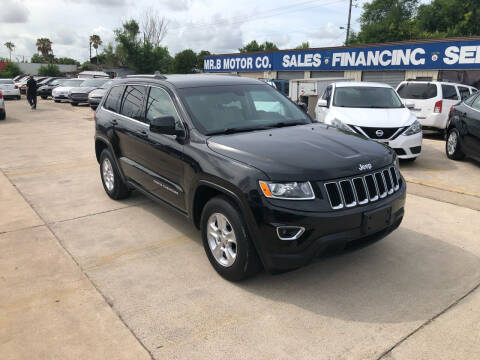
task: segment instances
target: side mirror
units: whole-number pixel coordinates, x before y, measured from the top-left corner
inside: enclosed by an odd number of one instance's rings
[[[405,105],[408,109],[413,109],[415,106],[415,104],[411,102],[406,102]]]
[[[306,103],[300,102],[298,103],[297,104],[297,105],[300,109],[306,113],[308,112],[308,107]]]
[[[323,99],[319,99],[317,103],[317,106],[320,107],[328,107],[328,103],[327,100]]]
[[[170,116],[163,116],[165,117],[161,117],[153,119],[150,123],[150,131],[154,133],[169,135],[183,135],[183,130],[176,130],[175,125],[175,121],[174,117]]]

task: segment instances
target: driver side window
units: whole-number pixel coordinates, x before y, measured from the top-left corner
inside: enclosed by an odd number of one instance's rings
[[[175,119],[176,129],[179,130],[183,128],[179,117],[172,101],[172,100],[166,91],[160,88],[152,87],[148,98],[147,105],[146,117],[147,123],[150,123],[153,119],[167,116],[171,116]]]

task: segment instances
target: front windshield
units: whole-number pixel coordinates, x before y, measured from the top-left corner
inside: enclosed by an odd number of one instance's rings
[[[85,80],[82,84],[82,87],[100,87],[109,80],[107,79],[87,79],[89,80]]]
[[[53,80],[50,84],[51,85],[57,85],[62,84],[66,81],[68,80],[64,79],[55,79],[57,80]]]
[[[62,85],[62,86],[67,87],[78,87],[84,83],[84,80],[66,80]]]
[[[392,88],[382,87],[372,87],[359,86],[355,87],[337,87],[335,90],[333,105],[338,107],[359,108],[400,108],[404,107],[398,96]]]
[[[113,80],[110,80],[106,82],[99,88],[106,89],[110,87],[110,86],[113,82]]]
[[[268,85],[230,85],[226,86],[215,86],[180,89],[180,93],[188,111],[198,130],[206,135],[244,129],[251,130],[290,125],[311,123],[311,119],[303,111],[277,91]]]

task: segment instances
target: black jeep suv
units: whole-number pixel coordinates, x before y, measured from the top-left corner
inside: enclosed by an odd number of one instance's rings
[[[257,272],[262,266],[270,271],[279,271],[301,267],[330,246],[347,245],[357,240],[371,241],[384,237],[400,225],[403,217],[406,185],[398,170],[396,155],[389,147],[327,125],[316,123],[285,96],[261,81],[238,77],[197,74],[130,78],[114,83],[96,111],[95,148],[104,189],[112,199],[122,199],[135,189],[168,206],[192,220],[201,231],[206,254],[217,273],[230,280],[239,280]]]

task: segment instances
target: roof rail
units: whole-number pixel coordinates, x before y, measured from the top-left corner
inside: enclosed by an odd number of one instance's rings
[[[160,71],[157,71],[153,74],[142,74],[128,75],[125,77],[130,78],[148,78],[163,79],[167,79],[167,77],[159,72]]]

